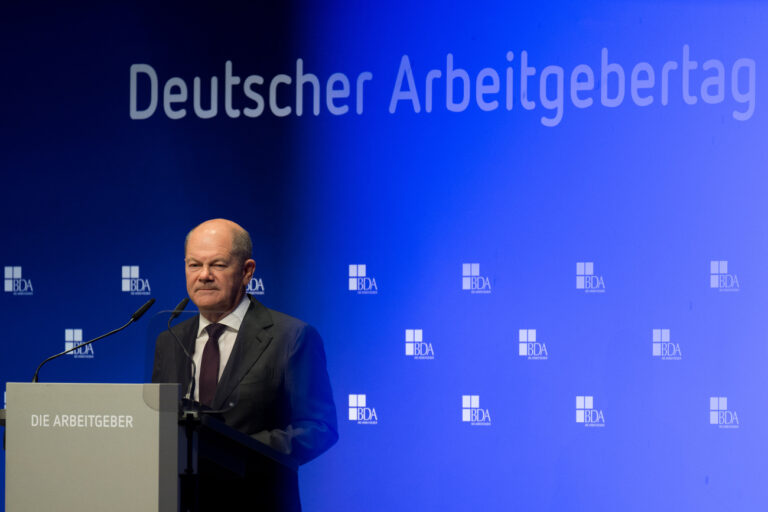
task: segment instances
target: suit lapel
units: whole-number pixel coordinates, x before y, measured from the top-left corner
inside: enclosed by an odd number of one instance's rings
[[[185,324],[183,323],[178,326],[174,327],[174,331],[191,356],[194,355],[195,345],[199,323],[199,315],[197,315]],[[182,350],[177,345],[176,352],[176,373],[178,381],[182,387],[182,395],[186,394],[191,376],[191,363]]]
[[[233,393],[242,379],[272,341],[272,336],[266,329],[272,325],[272,319],[268,309],[249,295],[250,304],[239,330],[229,359],[217,386],[216,393],[212,405],[213,410],[223,408],[225,402]]]

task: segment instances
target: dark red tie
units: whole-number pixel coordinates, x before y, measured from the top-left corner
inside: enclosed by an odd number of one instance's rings
[[[199,393],[200,403],[210,407],[213,401],[216,392],[220,362],[220,354],[218,342],[219,338],[226,328],[224,324],[214,323],[207,326],[206,329],[209,337],[204,347],[200,371],[199,388]]]

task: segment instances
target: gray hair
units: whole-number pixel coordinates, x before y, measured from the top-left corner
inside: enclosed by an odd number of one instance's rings
[[[233,232],[232,255],[242,263],[251,258],[252,254],[252,241],[248,232],[244,229],[238,229],[234,228]]]

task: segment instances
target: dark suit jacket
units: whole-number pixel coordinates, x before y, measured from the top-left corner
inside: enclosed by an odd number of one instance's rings
[[[235,405],[222,415],[226,424],[290,456],[301,465],[321,454],[338,440],[336,412],[327,371],[322,339],[314,328],[295,318],[267,308],[249,295],[250,304],[240,328],[229,359],[218,384],[212,407],[215,411]],[[185,391],[191,375],[191,364],[170,333],[166,330],[157,338],[152,382],[179,382]],[[197,316],[172,328],[191,354],[194,350],[199,320]]]

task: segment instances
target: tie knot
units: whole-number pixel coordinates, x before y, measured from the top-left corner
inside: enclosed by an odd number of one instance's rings
[[[209,336],[209,340],[216,342],[227,327],[223,324],[217,323],[213,323],[208,325],[205,329]]]

